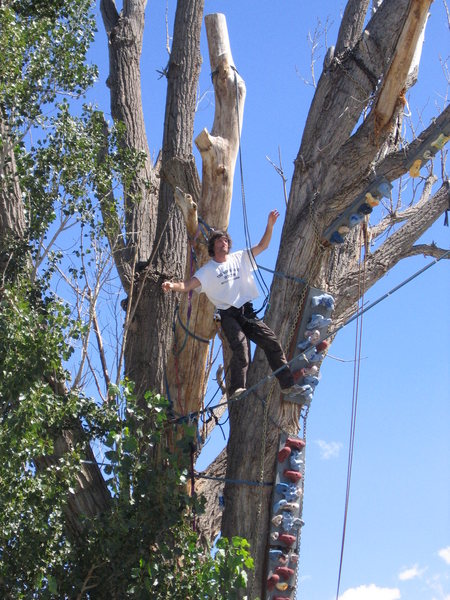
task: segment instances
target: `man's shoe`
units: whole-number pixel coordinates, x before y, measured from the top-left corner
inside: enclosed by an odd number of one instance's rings
[[[229,396],[229,400],[233,400],[238,398],[239,396],[247,391],[246,388],[238,388]]]

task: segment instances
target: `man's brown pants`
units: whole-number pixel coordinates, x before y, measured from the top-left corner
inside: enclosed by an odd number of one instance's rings
[[[233,354],[230,363],[230,380],[228,393],[230,397],[238,388],[246,388],[246,379],[249,362],[249,349],[247,339],[253,342],[264,351],[272,371],[280,370],[276,375],[282,389],[290,387],[294,384],[292,374],[281,346],[274,332],[262,321],[256,318],[251,303],[246,303],[240,308],[231,307],[225,310],[219,309],[222,330],[228,341]]]

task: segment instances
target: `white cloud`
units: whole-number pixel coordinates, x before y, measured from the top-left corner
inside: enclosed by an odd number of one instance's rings
[[[321,459],[327,460],[338,457],[343,444],[339,442],[327,442],[323,440],[316,440],[315,443],[319,446],[321,453]]]
[[[448,564],[450,565],[450,546],[448,546],[438,551],[438,555]]]
[[[436,573],[427,579],[426,583],[429,589],[432,593],[429,600],[450,600],[450,594],[448,590],[448,584],[449,580],[448,576],[444,574],[440,574]]]
[[[399,600],[401,596],[399,588],[383,588],[379,587],[374,584],[369,585],[364,585],[346,590],[343,595],[339,596],[339,600]]]
[[[398,578],[402,581],[406,581],[414,579],[422,576],[426,569],[419,569],[419,567],[416,563],[415,565],[409,568],[407,568],[403,570],[399,573]]]

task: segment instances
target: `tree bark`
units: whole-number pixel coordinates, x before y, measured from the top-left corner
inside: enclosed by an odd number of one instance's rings
[[[2,175],[0,190],[0,289],[6,276],[6,272],[14,258],[14,245],[24,243],[25,227],[25,221],[21,191],[17,175],[16,164],[13,148],[14,143],[10,135],[8,126],[0,112],[0,171]]]
[[[126,223],[126,241],[129,251],[128,260],[136,272],[134,284],[129,291],[127,317],[124,330],[125,360],[125,375],[135,382],[137,395],[141,395],[150,389],[164,390],[167,350],[171,342],[175,299],[168,299],[161,290],[161,282],[172,277],[181,278],[184,273],[184,252],[180,249],[186,246],[186,232],[180,213],[175,209],[172,187],[164,180],[160,182],[156,169],[160,168],[163,175],[168,170],[174,179],[172,185],[183,185],[195,191],[197,178],[192,163],[192,140],[198,78],[201,63],[199,45],[203,0],[178,2],[175,20],[173,45],[166,72],[168,84],[162,158],[155,167],[151,165],[144,122],[140,86],[140,69],[139,65],[143,34],[145,2],[125,2],[120,15],[111,0],[103,0],[101,4],[104,23],[108,35],[110,54],[110,73],[108,84],[111,90],[111,110],[115,121],[125,123],[127,147],[144,152],[146,156],[145,167],[133,183],[125,201]]]

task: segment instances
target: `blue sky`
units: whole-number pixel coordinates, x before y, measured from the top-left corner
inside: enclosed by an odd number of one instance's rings
[[[450,549],[449,334],[448,299],[450,291],[448,261],[442,261],[364,315],[357,421],[348,519],[340,591],[340,600],[450,600]],[[275,207],[281,212],[270,249],[260,256],[260,264],[274,269],[285,206],[281,181],[265,156],[277,163],[280,148],[286,176],[290,179],[313,92],[311,82],[311,49],[307,36],[321,30],[315,57],[315,79],[319,78],[325,46],[334,44],[345,2],[284,0],[278,3],[266,1],[205,0],[205,13],[222,12],[226,15],[233,57],[237,68],[246,83],[247,94],[242,131],[242,153],[247,212],[253,242],[257,242],[263,232],[268,212]],[[342,329],[322,366],[322,379],[316,391],[308,420],[305,493],[298,598],[313,600],[332,600],[336,593],[343,522],[353,378],[355,324]],[[408,108],[417,132],[429,124],[431,118],[446,104],[447,84],[442,64],[449,55],[449,27],[443,0],[434,0],[431,8],[418,82],[408,95]],[[143,96],[150,150],[156,156],[161,145],[166,84],[156,72],[167,64],[165,18],[166,3],[148,2],[142,66]],[[214,111],[206,37],[203,32],[202,43],[203,66],[199,94],[203,98],[199,104],[194,135],[212,126]],[[366,302],[371,303],[432,260],[416,257],[402,262],[366,294]],[[109,101],[104,83],[107,75],[107,45],[98,9],[99,33],[91,57],[100,67],[100,80],[90,96],[108,113]],[[230,230],[236,248],[244,245],[240,192],[240,175],[237,167]],[[420,241],[449,247],[449,229],[443,226],[443,216]],[[207,446],[203,462],[208,463],[225,444],[219,430]],[[168,1],[168,23],[172,23],[176,2]]]

